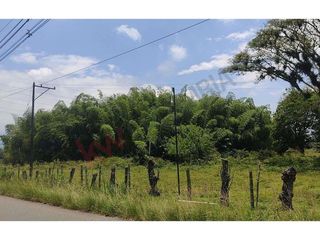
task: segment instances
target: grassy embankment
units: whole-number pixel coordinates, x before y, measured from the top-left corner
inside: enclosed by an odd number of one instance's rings
[[[307,157],[285,156],[280,159],[272,158],[266,160],[262,166],[260,189],[259,206],[254,210],[250,210],[248,170],[252,170],[255,178],[257,174],[257,161],[251,157],[240,160],[230,159],[232,182],[230,193],[230,207],[223,207],[219,205],[220,177],[220,162],[213,162],[200,166],[181,166],[181,179],[182,193],[179,199],[187,199],[185,168],[190,167],[192,182],[192,200],[214,203],[210,204],[187,203],[178,201],[176,173],[175,164],[166,164],[160,167],[160,180],[158,186],[161,192],[161,197],[152,197],[148,195],[149,188],[146,167],[131,165],[131,188],[129,194],[124,191],[124,167],[128,165],[129,160],[121,159],[116,157],[85,163],[88,168],[89,182],[90,184],[92,173],[98,173],[97,167],[100,163],[102,167],[102,189],[91,189],[80,185],[80,164],[76,162],[41,164],[35,166],[35,170],[40,170],[40,176],[38,180],[29,180],[25,181],[17,178],[17,167],[1,165],[2,174],[5,166],[8,174],[13,171],[15,175],[10,179],[2,178],[0,182],[0,194],[29,200],[42,202],[67,208],[88,211],[135,220],[320,220],[320,192],[319,171],[320,155],[316,153],[307,153]],[[294,211],[283,211],[278,198],[281,188],[281,171],[293,164],[298,170],[297,179],[294,186]],[[117,188],[110,188],[109,184],[110,168],[115,165],[117,169],[116,177],[117,183]],[[72,167],[77,168],[72,184],[68,184],[69,172]],[[53,175],[45,178],[45,169],[54,168]],[[57,175],[56,171],[63,164],[64,174]],[[27,170],[27,166],[20,167],[21,172]]]

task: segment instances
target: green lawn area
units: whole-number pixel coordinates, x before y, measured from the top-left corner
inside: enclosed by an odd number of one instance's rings
[[[319,172],[315,170],[298,170],[297,177],[294,186],[293,211],[282,210],[278,196],[282,187],[281,173],[289,166],[271,167],[263,163],[261,173],[259,204],[257,208],[251,211],[250,207],[248,170],[252,170],[254,177],[254,187],[256,187],[257,165],[251,163],[245,164],[230,160],[230,165],[232,180],[230,191],[230,207],[221,207],[219,201],[221,180],[220,179],[220,162],[214,162],[205,165],[193,166],[182,165],[180,169],[181,183],[181,194],[178,198],[177,189],[176,169],[174,164],[165,164],[159,167],[160,175],[158,186],[161,193],[161,197],[152,197],[148,195],[149,188],[147,170],[144,166],[136,166],[126,159],[111,157],[81,164],[88,167],[88,181],[90,186],[92,174],[98,172],[98,165],[102,165],[102,189],[81,186],[80,175],[80,163],[72,161],[64,163],[37,164],[34,171],[39,170],[39,179],[22,180],[22,170],[28,170],[28,166],[20,167],[20,180],[17,176],[18,168],[7,165],[0,166],[2,178],[0,182],[0,194],[35,201],[47,203],[68,208],[94,212],[111,216],[116,216],[131,220],[320,220],[320,191]],[[192,200],[204,203],[197,203],[183,202],[178,200],[187,200],[186,171],[187,166],[191,169],[192,191]],[[129,192],[125,192],[124,181],[124,168],[131,164],[131,188]],[[116,166],[116,178],[117,186],[113,188],[109,186],[110,170],[112,166]],[[68,183],[70,169],[76,167],[73,183]],[[4,168],[6,168],[7,175],[14,174],[9,180],[4,177]],[[49,168],[53,168],[51,176],[45,176]],[[60,172],[63,165],[63,175],[57,173],[57,168]]]

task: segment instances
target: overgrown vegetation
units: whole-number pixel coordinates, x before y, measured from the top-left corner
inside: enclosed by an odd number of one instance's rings
[[[84,153],[89,153],[92,149],[98,155],[136,156],[139,151],[149,155],[166,159],[171,159],[175,152],[174,124],[171,106],[171,92],[162,92],[157,96],[155,92],[149,89],[132,89],[128,95],[121,95],[97,99],[84,94],[79,95],[68,107],[60,100],[51,111],[39,110],[36,114],[35,157],[36,161],[47,161],[77,159],[84,159]],[[182,94],[177,96],[177,113],[179,152],[182,162],[205,163],[215,151],[228,154],[240,149],[250,151],[275,150],[282,153],[291,148],[297,149],[302,152],[313,144],[319,142],[319,99],[317,95],[307,99],[301,96],[295,91],[289,91],[279,105],[273,119],[270,111],[266,106],[256,107],[251,98],[236,99],[232,97],[224,98],[217,96],[206,96],[199,100],[194,100]],[[29,160],[30,152],[30,115],[28,111],[23,117],[19,118],[15,124],[6,126],[6,135],[1,137],[4,143],[4,157],[7,163],[24,163]],[[87,160],[91,160],[96,156],[92,155]],[[111,147],[107,152],[102,150]]]
[[[16,173],[28,170],[24,164],[30,160],[30,115],[28,111],[13,124],[6,126],[6,134],[0,137],[4,144],[4,150],[0,150],[0,157],[8,164],[1,167],[0,193],[16,197],[45,202],[70,208],[97,212],[107,215],[139,220],[320,220],[320,210],[317,206],[320,198],[320,185],[315,180],[320,169],[320,81],[319,20],[271,20],[248,45],[245,50],[235,56],[230,66],[222,71],[241,74],[248,72],[256,72],[258,80],[270,79],[287,81],[293,87],[285,93],[273,115],[267,106],[256,106],[251,98],[236,99],[231,92],[225,99],[217,95],[205,96],[198,100],[191,99],[184,93],[176,96],[179,154],[182,173],[189,167],[192,173],[192,199],[203,203],[197,204],[178,201],[176,190],[176,169],[170,161],[174,159],[176,148],[172,94],[166,91],[157,93],[151,89],[132,88],[128,94],[105,97],[100,92],[99,99],[82,93],[67,107],[63,101],[59,101],[51,111],[39,110],[35,116],[36,127],[35,142],[35,175],[32,179],[22,180]],[[290,166],[296,168],[298,174],[294,189],[294,211],[281,211],[278,200],[278,194],[281,188],[281,171]],[[231,167],[232,184],[230,192],[230,207],[221,207],[219,203],[220,179],[220,162],[222,157],[228,159]],[[262,165],[259,208],[253,211],[249,208],[248,170],[256,171],[258,160]],[[148,159],[154,159],[160,171],[159,189],[162,195],[157,198],[149,196],[148,178],[145,166]],[[88,166],[90,178],[97,170],[97,166],[103,166],[102,188],[84,186],[79,183],[80,164]],[[132,187],[128,193],[123,185],[123,168],[132,165]],[[112,166],[117,166],[117,185],[111,187],[108,180],[109,172]],[[72,184],[68,184],[68,172],[72,166],[77,171]],[[183,190],[181,198],[186,199],[188,194]],[[187,183],[182,176],[182,187]],[[111,155],[119,157],[102,158]],[[88,160],[80,163],[81,159]],[[24,178],[28,178],[25,171]]]
[[[2,178],[0,182],[0,194],[47,203],[68,208],[94,212],[111,216],[117,216],[125,219],[144,220],[316,220],[320,220],[319,197],[320,183],[314,180],[318,174],[310,167],[316,158],[320,158],[319,153],[307,151],[304,155],[297,153],[287,153],[280,159],[269,158],[264,160],[261,175],[259,205],[255,210],[250,210],[248,170],[253,170],[255,179],[257,175],[257,154],[247,153],[240,156],[229,158],[232,180],[230,191],[230,203],[229,207],[220,206],[220,170],[221,164],[218,158],[205,165],[191,165],[185,164],[181,166],[181,185],[182,193],[178,199],[176,180],[176,170],[174,164],[159,162],[160,178],[158,186],[161,193],[161,197],[153,197],[148,195],[149,187],[147,169],[143,166],[133,164],[129,159],[113,158],[101,159],[81,164],[88,167],[88,178],[89,186],[93,174],[98,172],[98,166],[102,166],[102,189],[88,187],[81,185],[80,176],[80,162],[75,162],[36,164],[35,171],[40,171],[38,180],[22,180],[22,172],[28,167],[20,167],[20,180],[17,179],[18,166],[0,165],[0,170]],[[278,199],[278,195],[281,191],[281,171],[293,164],[298,170],[297,179],[294,186],[294,211],[285,211],[281,209],[281,205]],[[185,172],[186,168],[191,168],[192,192],[192,201],[199,201],[204,203],[191,203],[178,201],[179,199],[187,200],[187,190]],[[131,187],[129,192],[125,191],[124,184],[124,168],[131,163]],[[116,180],[117,186],[114,188],[109,185],[110,168],[116,165]],[[70,169],[75,166],[76,170],[72,184],[68,183]],[[11,178],[4,179],[4,166],[8,177],[14,173]],[[52,176],[44,174],[52,167]],[[274,166],[273,160],[277,162],[278,167]],[[63,175],[59,172],[63,165]],[[309,170],[304,168],[310,166]]]

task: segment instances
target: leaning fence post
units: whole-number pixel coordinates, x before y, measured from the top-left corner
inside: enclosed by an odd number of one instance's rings
[[[125,168],[125,187],[127,191],[130,187],[130,168],[129,166]]]
[[[256,187],[256,208],[258,207],[259,197],[259,193],[260,177],[261,165],[259,161],[258,168],[257,178]]]
[[[96,186],[96,182],[97,176],[99,174],[96,173],[92,175],[91,188],[95,187]]]
[[[115,167],[112,167],[111,170],[110,181],[110,185],[114,186],[115,185],[116,171]]]
[[[254,193],[253,178],[252,171],[249,171],[249,181],[250,197],[250,203],[251,209],[254,209]]]
[[[18,170],[18,174],[16,175],[18,175],[18,179],[20,179],[20,167],[19,165],[17,172]]]
[[[190,200],[192,199],[191,184],[190,170],[188,167],[186,170],[187,183],[188,199]]]
[[[72,168],[70,172],[69,183],[70,184],[71,184],[74,176],[75,170],[75,168]]]
[[[282,188],[282,192],[279,195],[279,199],[282,203],[282,205],[284,209],[293,210],[292,200],[293,196],[293,184],[296,178],[296,172],[295,168],[291,167],[290,167],[282,173],[282,177],[281,178],[283,182]]]
[[[222,165],[220,174],[222,183],[221,186],[220,197],[220,201],[222,205],[227,206],[229,205],[229,193],[230,181],[229,168],[228,161],[223,159],[222,161]]]

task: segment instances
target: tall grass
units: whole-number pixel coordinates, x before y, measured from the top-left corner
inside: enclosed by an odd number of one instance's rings
[[[160,167],[160,176],[159,186],[161,197],[152,197],[148,195],[149,188],[146,168],[142,166],[131,166],[131,178],[132,186],[129,192],[126,192],[123,184],[124,180],[124,167],[131,163],[127,160],[118,158],[102,159],[85,164],[89,170],[89,184],[92,174],[97,172],[97,166],[101,164],[103,172],[102,180],[103,184],[102,189],[80,186],[80,164],[76,162],[41,164],[35,166],[35,170],[40,171],[40,176],[38,180],[23,180],[17,178],[17,167],[6,166],[7,175],[14,172],[14,176],[6,178],[2,175],[0,182],[0,194],[33,201],[37,201],[67,208],[93,212],[111,216],[115,216],[131,220],[320,220],[320,190],[319,173],[315,171],[309,171],[298,172],[297,179],[294,186],[294,196],[293,201],[294,211],[282,211],[278,196],[281,190],[281,172],[286,166],[275,168],[263,167],[261,174],[259,205],[257,209],[251,211],[250,206],[248,170],[252,169],[256,178],[256,164],[248,165],[240,164],[236,161],[231,161],[231,169],[232,183],[230,191],[230,207],[224,207],[219,205],[220,179],[220,164],[216,163],[199,166],[192,166],[182,165],[181,170],[181,184],[182,192],[179,198],[177,194],[176,174],[175,166],[171,164]],[[178,199],[187,199],[187,192],[185,170],[188,166],[191,170],[192,188],[192,200],[203,202],[197,203],[182,202]],[[117,185],[114,189],[108,185],[111,166],[117,166]],[[76,173],[72,184],[68,184],[68,175],[71,167],[76,167]],[[45,170],[49,167],[54,167],[54,177],[45,177]],[[56,169],[62,165],[64,169],[64,176],[56,175]],[[19,168],[21,171],[27,170],[27,166]],[[204,203],[209,202],[213,204]]]

